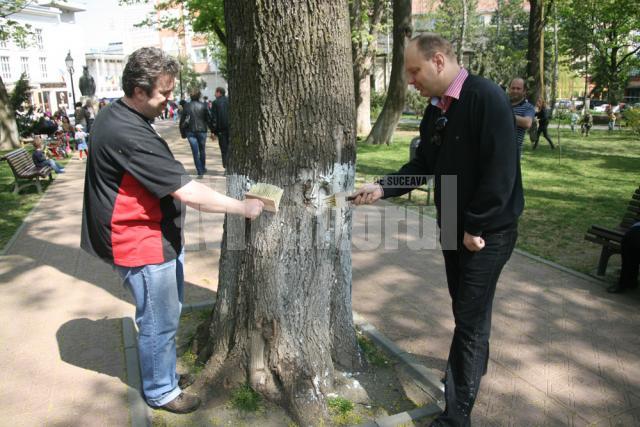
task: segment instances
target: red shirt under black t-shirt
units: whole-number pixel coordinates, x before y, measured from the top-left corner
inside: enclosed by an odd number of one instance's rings
[[[85,180],[81,246],[86,251],[112,264],[127,267],[135,267],[166,262],[176,258],[182,250],[182,229],[184,218],[181,203],[169,195],[191,180],[181,163],[174,158],[167,143],[157,133],[145,117],[119,100],[100,110],[92,127],[90,139],[90,149]]]

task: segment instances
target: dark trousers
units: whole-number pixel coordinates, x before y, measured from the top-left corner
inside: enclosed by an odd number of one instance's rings
[[[187,132],[186,135],[191,148],[194,161],[198,175],[203,175],[206,171],[206,148],[207,132]]]
[[[638,282],[637,283],[640,266],[640,226],[632,226],[625,234],[621,243],[621,248],[622,266],[619,280],[619,284],[625,288],[637,288]]]
[[[470,426],[470,416],[480,385],[481,377],[486,373],[489,355],[489,339],[491,327],[492,306],[497,282],[503,267],[511,256],[517,237],[517,228],[501,232],[482,235],[486,246],[478,252],[470,252],[460,243],[459,249],[443,251],[447,278],[455,322],[455,328],[447,364],[445,380],[445,396],[446,404],[445,411],[434,421],[433,426]]]
[[[533,145],[533,149],[537,148],[540,139],[540,135],[543,135],[546,140],[547,140],[551,147],[552,148],[554,148],[554,145],[549,135],[548,130],[548,125],[539,125],[538,127],[537,136]]]
[[[228,162],[229,138],[229,130],[221,131],[217,134],[217,136],[221,154],[223,166],[226,170]]]

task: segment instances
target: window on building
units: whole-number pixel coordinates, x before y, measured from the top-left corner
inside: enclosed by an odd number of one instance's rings
[[[8,48],[8,44],[6,40],[0,40],[0,48],[4,48],[4,49]]]
[[[0,72],[2,76],[3,79],[7,80],[11,80],[11,73],[10,60],[8,56],[0,56]]]
[[[40,64],[41,79],[46,79],[48,78],[47,67],[47,62],[46,57],[42,57],[40,59],[39,57]]]
[[[194,52],[194,62],[207,62],[207,52],[206,48],[195,48],[193,52]]]
[[[38,49],[43,50],[44,46],[43,45],[43,33],[42,29],[36,29],[35,32],[36,44],[38,48]]]
[[[23,73],[27,76],[25,77],[30,77],[29,72],[29,58],[27,57],[21,57],[21,73]]]

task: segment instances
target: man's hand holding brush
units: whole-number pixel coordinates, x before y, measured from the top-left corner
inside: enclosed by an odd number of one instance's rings
[[[353,204],[358,205],[369,204],[373,204],[378,200],[383,197],[384,193],[382,188],[379,184],[375,183],[370,183],[363,186],[349,197]]]

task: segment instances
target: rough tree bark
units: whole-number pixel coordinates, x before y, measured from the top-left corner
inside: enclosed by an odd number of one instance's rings
[[[377,41],[380,25],[384,10],[385,0],[373,0],[371,7],[371,13],[366,20],[364,14],[368,13],[370,0],[353,0],[350,4],[350,17],[352,36],[352,53],[354,80],[354,90],[356,105],[356,130],[358,135],[368,134],[371,130],[371,114],[370,97],[371,93],[370,78],[373,63],[377,49]],[[367,38],[363,37],[363,32],[367,32]]]
[[[9,104],[9,97],[5,85],[0,77],[0,149],[7,150],[20,147],[18,130],[15,118],[15,114],[12,110]]]
[[[371,144],[389,144],[405,105],[407,83],[404,68],[404,52],[408,39],[411,35],[412,31],[411,18],[411,0],[394,0],[393,5],[393,49],[392,68],[387,96],[382,110],[371,132],[367,138],[366,143]]]
[[[529,100],[535,105],[539,97],[544,95],[544,4],[544,0],[529,0],[530,6],[527,61],[528,60],[527,71],[530,91],[529,96]]]
[[[553,118],[553,114],[557,98],[557,84],[559,77],[559,62],[558,19],[556,3],[554,2],[552,6],[553,18],[553,76],[551,82],[551,96],[550,105],[551,115]]]
[[[220,264],[218,296],[209,326],[197,344],[198,357],[207,362],[201,379],[204,391],[247,382],[262,395],[286,408],[300,425],[316,425],[326,414],[325,394],[332,389],[334,366],[349,370],[361,368],[362,364],[353,324],[351,302],[351,209],[328,209],[322,198],[328,194],[353,190],[355,170],[355,117],[348,6],[346,1],[312,0],[301,2],[282,0],[226,0],[225,15],[228,43],[231,151],[227,177],[227,192],[231,197],[241,198],[253,182],[265,182],[284,188],[279,213],[265,213],[256,221],[248,223],[237,217],[226,217]]]
[[[458,63],[461,64],[463,63],[463,46],[465,42],[466,36],[466,32],[468,24],[468,0],[462,0],[463,12],[462,20],[462,24],[459,33],[459,41],[457,45],[456,55]]]

